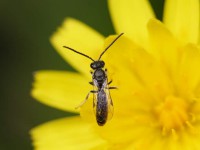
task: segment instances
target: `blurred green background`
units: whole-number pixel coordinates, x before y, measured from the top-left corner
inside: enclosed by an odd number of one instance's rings
[[[44,0],[40,1],[34,0],[21,0],[17,1],[11,0],[0,0],[0,28],[1,42],[0,46],[1,52],[1,68],[1,83],[0,106],[0,150],[32,150],[31,141],[28,133],[31,128],[44,122],[58,118],[64,117],[72,114],[48,107],[34,100],[30,95],[31,85],[33,81],[32,75],[34,71],[45,69],[64,70],[71,68],[54,50],[50,44],[49,39],[50,36],[62,22],[67,17],[74,17],[84,22],[106,36],[114,33],[107,6],[107,0],[56,0],[58,1],[50,0]],[[161,19],[162,14],[163,0],[150,0],[156,10],[157,16]]]

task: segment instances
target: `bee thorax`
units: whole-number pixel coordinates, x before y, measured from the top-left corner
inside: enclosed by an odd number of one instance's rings
[[[93,75],[93,79],[96,79],[98,83],[100,80],[101,82],[106,79],[105,71],[101,69],[97,69],[97,71],[96,69]]]

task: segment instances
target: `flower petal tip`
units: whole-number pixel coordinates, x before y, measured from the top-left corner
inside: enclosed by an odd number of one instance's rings
[[[162,32],[162,34],[167,34],[165,35],[171,36],[172,34],[171,33],[165,26],[161,21],[154,18],[153,18],[149,20],[147,24],[147,28],[149,33],[151,34],[155,34],[153,35],[158,34],[159,36]]]
[[[160,25],[162,25],[162,22],[155,18],[151,18],[151,20],[150,18],[147,24],[147,27],[150,28],[154,27],[152,28],[154,28]]]

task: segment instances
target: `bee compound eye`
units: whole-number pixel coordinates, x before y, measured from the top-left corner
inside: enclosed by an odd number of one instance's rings
[[[104,61],[101,61],[101,65],[103,68],[105,64]]]
[[[90,64],[90,66],[92,69],[96,69],[97,67],[96,62],[94,62]]]

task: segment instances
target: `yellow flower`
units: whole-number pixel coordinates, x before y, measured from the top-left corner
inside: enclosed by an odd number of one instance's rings
[[[199,150],[200,128],[200,47],[199,0],[166,0],[164,12],[164,19],[163,23],[155,19],[154,14],[147,0],[108,0],[109,7],[112,19],[117,33],[125,33],[105,54],[102,59],[105,61],[108,72],[109,79],[113,79],[112,85],[118,86],[118,90],[112,90],[111,93],[114,104],[114,114],[112,120],[108,121],[103,127],[99,127],[96,123],[94,117],[91,97],[83,106],[80,112],[81,116],[69,117],[49,122],[33,129],[31,132],[34,147],[38,150],[66,150],[79,149],[83,150],[94,149],[105,149],[156,150]],[[36,73],[32,95],[41,102],[53,107],[67,111],[79,113],[79,110],[74,109],[85,97],[88,91],[93,88],[87,83],[92,79],[89,70],[91,61],[77,54],[67,50],[61,46],[65,45],[69,46],[91,56],[93,58],[97,58],[102,51],[116,36],[111,36],[106,39],[101,35],[86,25],[72,18],[68,18],[63,25],[51,38],[52,44],[62,57],[78,70],[80,73],[64,71],[41,71]]]

